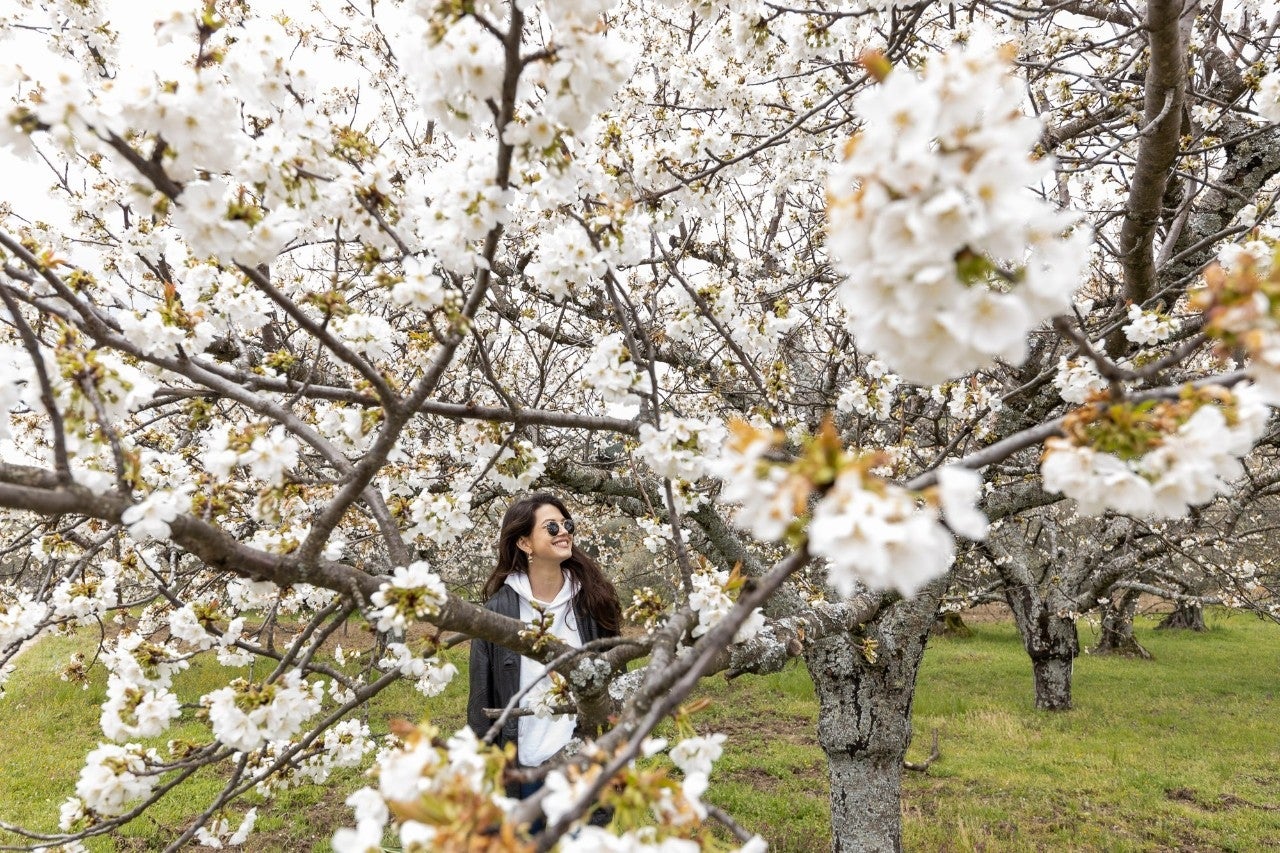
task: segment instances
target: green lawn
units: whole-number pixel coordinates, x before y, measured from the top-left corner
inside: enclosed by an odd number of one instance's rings
[[[1138,636],[1157,658],[1153,661],[1081,657],[1076,667],[1074,712],[1052,715],[1033,710],[1029,664],[1011,624],[976,624],[972,638],[932,640],[920,677],[911,760],[926,756],[931,729],[939,732],[942,756],[926,773],[907,773],[904,796],[905,846],[912,850],[1106,850],[1255,850],[1280,848],[1280,704],[1280,629],[1242,616],[1213,616],[1206,634],[1156,632],[1140,622]],[[732,741],[714,776],[709,798],[771,841],[774,851],[817,851],[829,844],[825,764],[814,735],[815,710],[811,685],[802,665],[770,677],[709,681],[702,691],[713,703],[694,720],[700,730],[729,732]],[[0,820],[54,829],[59,804],[71,793],[83,756],[99,737],[97,715],[106,680],[99,667],[89,691],[59,680],[57,673],[77,645],[74,638],[51,638],[25,653],[0,707],[7,757],[0,779]],[[295,790],[262,805],[251,849],[323,849],[334,828],[350,821],[344,795],[364,781],[352,772],[323,788]],[[135,822],[113,849],[150,850],[171,839],[219,788],[212,774],[165,800],[155,814]],[[386,693],[368,715],[374,732],[385,732],[388,718],[419,716],[427,702],[406,686]],[[432,705],[434,719],[446,729],[463,724],[464,674]],[[183,673],[176,682],[181,696],[190,699],[214,687],[225,674],[215,663]],[[171,735],[196,737],[198,726]]]
[[[1239,615],[1212,618],[1206,634],[1152,631],[1153,622],[1139,622],[1138,637],[1155,656],[1154,662],[1082,656],[1075,667],[1075,710],[1060,715],[1034,711],[1030,666],[1012,624],[976,624],[972,638],[931,640],[919,680],[914,721],[916,736],[907,758],[918,761],[926,757],[933,728],[940,734],[941,758],[924,774],[907,772],[904,787],[904,847],[909,850],[1251,851],[1280,848],[1280,628]],[[733,734],[734,748],[724,758],[710,796],[772,842],[774,851],[811,851],[828,845],[825,763],[815,737],[812,687],[802,665],[774,676],[710,685],[705,692],[717,701],[706,717]]]

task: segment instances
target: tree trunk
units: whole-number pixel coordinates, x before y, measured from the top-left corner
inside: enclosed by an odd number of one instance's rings
[[[904,757],[911,738],[911,714],[915,683],[925,643],[936,616],[937,596],[926,592],[915,600],[896,602],[865,626],[865,637],[878,643],[873,652],[862,636],[847,634],[827,638],[812,645],[805,657],[819,698],[818,739],[828,758],[831,789],[832,850],[837,853],[901,851],[901,779]]]
[[[950,611],[939,615],[933,626],[932,631],[934,636],[957,638],[970,638],[973,632],[964,621],[959,612]]]
[[[1093,650],[1093,654],[1132,657],[1144,659],[1152,659],[1152,655],[1135,639],[1133,622],[1140,594],[1133,590],[1126,590],[1103,611],[1099,640]]]
[[[1032,659],[1035,694],[1035,707],[1040,710],[1053,711],[1063,711],[1072,709],[1072,679],[1074,658],[1069,655],[1056,654]]]
[[[1196,631],[1206,631],[1207,627],[1204,621],[1203,608],[1199,603],[1182,601],[1177,603],[1175,610],[1166,616],[1157,626],[1157,630],[1168,629],[1180,629]]]
[[[1054,608],[1030,585],[1005,586],[1005,595],[1024,643],[1024,647],[1032,661],[1035,692],[1035,707],[1042,710],[1059,711],[1070,710],[1072,706],[1071,694],[1073,662],[1079,651],[1075,619],[1059,615],[1060,610]]]

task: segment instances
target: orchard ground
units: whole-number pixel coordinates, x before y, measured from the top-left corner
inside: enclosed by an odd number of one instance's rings
[[[1057,715],[1034,711],[1029,664],[1012,623],[1001,620],[971,622],[971,638],[931,638],[915,695],[915,739],[907,760],[923,761],[936,729],[942,756],[925,772],[906,773],[903,802],[906,850],[1248,851],[1280,848],[1280,725],[1280,628],[1246,616],[1212,612],[1207,633],[1154,631],[1155,619],[1139,619],[1137,637],[1156,657],[1151,661],[1081,656],[1075,667],[1075,710]],[[709,680],[700,691],[712,703],[693,718],[700,732],[720,731],[730,735],[708,797],[783,852],[823,850],[829,845],[826,762],[815,740],[816,705],[807,671],[797,662],[775,676]],[[100,736],[97,717],[105,686],[101,666],[94,669],[87,691],[57,675],[73,651],[87,647],[85,636],[48,638],[24,654],[0,707],[6,770],[0,777],[0,820],[54,830],[59,803],[70,794],[83,757]],[[258,827],[246,847],[257,850],[327,849],[332,830],[352,822],[343,798],[366,780],[349,771],[324,785],[296,789],[259,804]],[[211,773],[179,798],[168,797],[113,842],[91,843],[93,849],[150,850],[170,841],[219,789]],[[405,684],[381,695],[366,717],[375,734],[384,733],[392,718],[419,719],[427,702]],[[466,684],[465,646],[449,653],[463,670],[443,696],[431,701],[435,723],[447,732],[463,724]],[[185,702],[224,683],[226,674],[202,661],[174,682]],[[348,652],[368,645],[369,634],[353,622],[347,636],[336,638]],[[174,737],[201,737],[201,728],[172,730],[157,746]],[[1082,624],[1082,646],[1095,640]]]

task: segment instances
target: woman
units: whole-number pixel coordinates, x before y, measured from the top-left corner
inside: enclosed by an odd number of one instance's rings
[[[550,632],[568,645],[579,646],[596,639],[618,635],[622,610],[615,590],[595,561],[572,542],[575,526],[565,505],[554,494],[534,493],[514,501],[504,516],[498,543],[498,563],[484,586],[487,609],[528,623],[537,617],[533,601],[543,613],[554,614]],[[498,645],[477,639],[471,641],[468,723],[478,737],[483,737],[493,723],[483,709],[501,709],[523,688],[544,677],[545,666]],[[573,737],[576,720],[572,714],[543,719],[528,715],[508,719],[496,741],[499,746],[515,741],[519,765],[536,768],[554,755]],[[541,782],[523,784],[512,795],[529,796]],[[537,688],[520,703],[526,707]]]

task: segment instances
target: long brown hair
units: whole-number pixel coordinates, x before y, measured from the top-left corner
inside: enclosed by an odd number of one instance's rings
[[[564,503],[552,493],[533,493],[515,500],[504,514],[498,542],[498,563],[484,585],[483,592],[486,601],[498,592],[511,573],[528,573],[528,557],[518,546],[518,540],[532,533],[536,511],[544,505],[551,505],[557,508],[566,520],[572,517]],[[617,634],[621,621],[621,606],[615,589],[600,567],[589,555],[579,548],[575,541],[570,557],[560,565],[578,582],[580,602],[600,627],[609,633]]]

